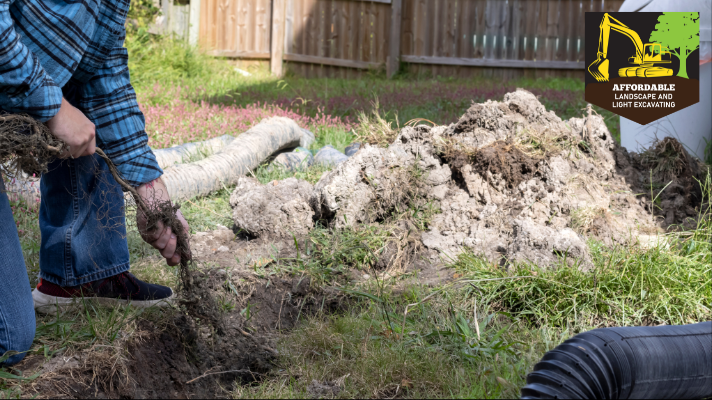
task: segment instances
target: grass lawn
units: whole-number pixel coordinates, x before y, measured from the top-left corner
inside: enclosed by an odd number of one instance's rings
[[[508,272],[468,252],[451,261],[450,270],[456,281],[431,288],[415,284],[398,289],[395,281],[372,280],[359,284],[344,279],[346,269],[370,273],[372,252],[383,248],[390,235],[386,229],[370,226],[339,230],[315,229],[309,234],[310,251],[296,262],[285,261],[288,272],[310,277],[316,286],[346,289],[353,300],[347,310],[337,314],[317,314],[304,319],[295,329],[281,334],[278,365],[270,375],[250,385],[236,385],[228,395],[235,397],[306,397],[311,380],[336,382],[342,389],[338,397],[516,398],[528,372],[544,353],[572,335],[595,327],[652,324],[683,324],[712,319],[712,215],[705,213],[697,230],[669,238],[675,244],[666,248],[610,248],[590,242],[595,271],[586,274],[570,268],[543,269],[522,263]],[[474,101],[497,100],[516,87],[528,88],[563,119],[583,115],[583,83],[572,79],[524,80],[504,83],[484,80],[416,79],[404,75],[392,81],[378,76],[365,80],[274,78],[257,69],[248,77],[240,75],[227,61],[211,59],[174,41],[153,39],[140,27],[127,37],[133,82],[146,117],[150,144],[157,148],[243,131],[270,114],[287,116],[316,133],[318,147],[329,143],[342,150],[359,132],[359,113],[373,111],[377,98],[380,115],[395,126],[420,117],[441,125],[454,122]],[[117,334],[132,335],[139,317],[161,321],[160,313],[94,308],[60,318],[40,317],[33,353],[50,357],[55,353],[97,346],[118,347]],[[231,225],[230,187],[206,197],[183,202],[182,209],[194,233]],[[36,209],[17,202],[12,204],[32,285],[37,283],[40,239]],[[177,270],[149,260],[155,251],[143,242],[133,228],[128,237],[134,273],[157,283],[176,284]],[[294,173],[259,168],[254,174],[263,183],[292,176],[316,182],[325,169],[316,167]],[[13,370],[0,369],[0,397],[17,397],[23,394],[22,382],[7,375]],[[423,228],[436,210],[406,210]],[[618,118],[599,109],[612,133],[618,137]],[[712,185],[707,185],[707,196],[712,195]]]

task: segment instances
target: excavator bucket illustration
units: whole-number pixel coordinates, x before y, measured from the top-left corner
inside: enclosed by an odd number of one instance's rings
[[[589,65],[588,69],[592,76],[599,82],[607,82],[609,79],[609,74],[608,70],[609,64],[609,60],[599,57],[594,62]]]

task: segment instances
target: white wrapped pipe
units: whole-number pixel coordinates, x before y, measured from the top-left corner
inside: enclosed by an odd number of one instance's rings
[[[313,134],[301,128],[292,119],[281,117],[272,117],[262,121],[238,137],[217,153],[202,160],[186,164],[178,164],[165,169],[162,178],[167,187],[172,200],[183,200],[205,195],[229,185],[236,184],[238,178],[249,173],[255,169],[266,159],[271,155],[282,150],[299,146],[313,140]]]
[[[235,139],[232,135],[226,134],[221,136],[203,141],[197,142],[187,143],[177,146],[161,149],[154,149],[153,151],[158,163],[161,168],[166,168],[173,165],[188,162],[211,155],[219,151]]]

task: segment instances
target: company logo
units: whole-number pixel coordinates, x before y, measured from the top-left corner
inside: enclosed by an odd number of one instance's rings
[[[587,12],[585,17],[586,101],[606,109],[640,124],[647,124],[699,102],[699,13],[671,12],[656,13],[638,12],[605,13]]]

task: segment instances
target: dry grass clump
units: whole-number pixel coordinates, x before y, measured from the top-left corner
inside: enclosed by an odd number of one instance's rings
[[[689,162],[682,144],[671,137],[667,137],[662,140],[656,140],[653,145],[641,154],[641,162],[647,168],[652,170],[654,176],[662,177],[665,181],[673,180],[682,174],[689,166]]]
[[[594,225],[594,222],[599,219],[609,220],[607,210],[600,207],[584,207],[572,211],[570,227],[580,234],[588,234]]]
[[[361,141],[373,145],[377,145],[381,147],[387,147],[394,141],[397,136],[400,129],[398,122],[397,113],[395,116],[395,129],[392,122],[387,120],[387,114],[382,115],[379,109],[379,103],[377,98],[372,104],[373,108],[371,112],[367,113],[361,109],[358,114],[358,126],[353,131],[354,135]]]

